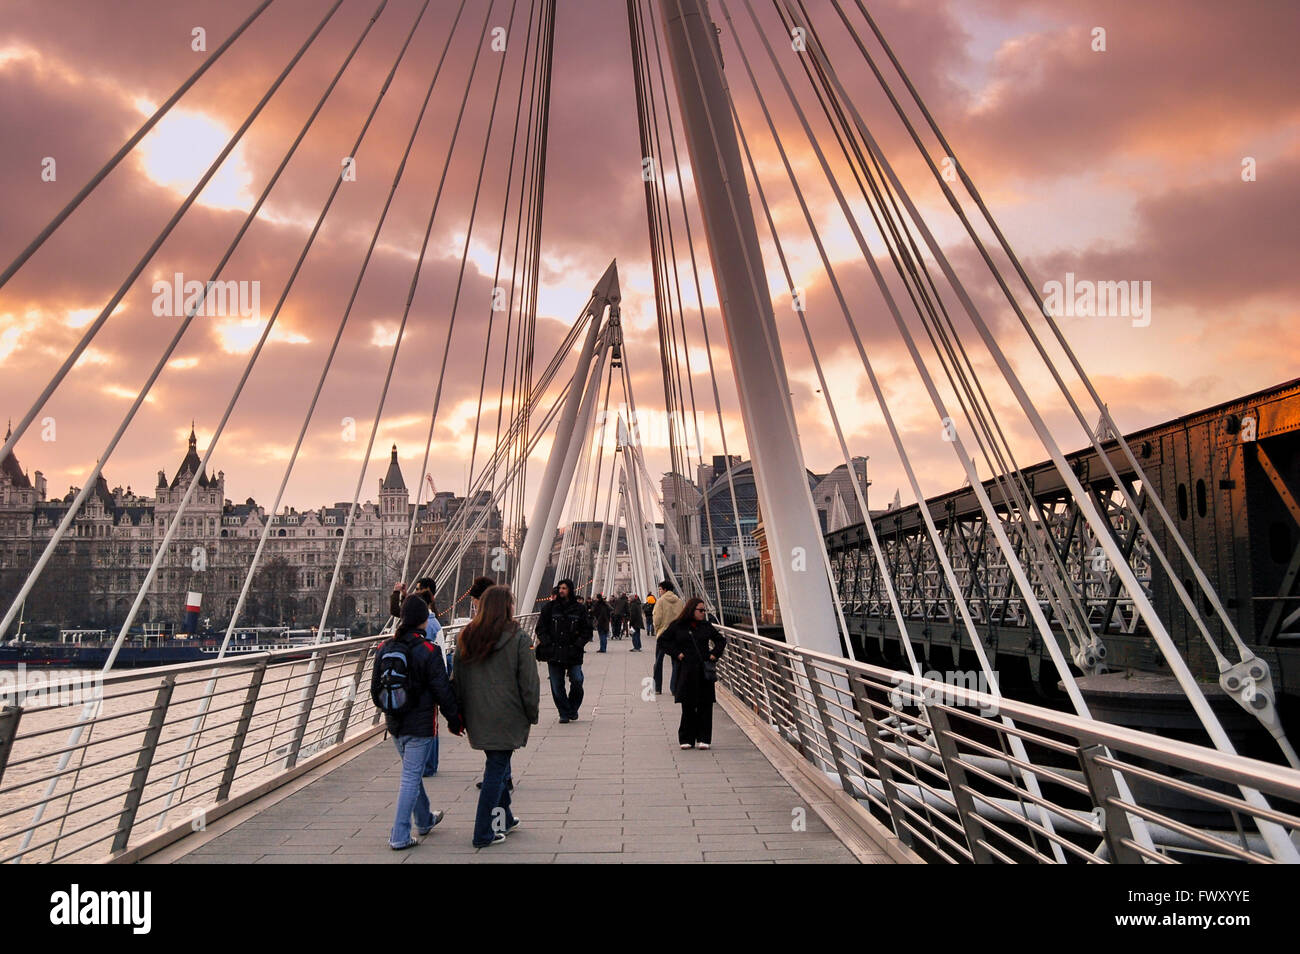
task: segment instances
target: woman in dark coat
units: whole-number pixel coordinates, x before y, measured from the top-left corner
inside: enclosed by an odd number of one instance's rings
[[[667,641],[668,651],[677,662],[677,676],[675,700],[682,708],[678,742],[683,750],[697,745],[702,750],[711,746],[712,710],[715,699],[714,683],[706,678],[705,662],[715,663],[722,656],[726,641],[706,618],[707,611],[702,598],[689,599],[683,611],[665,631],[659,640]]]

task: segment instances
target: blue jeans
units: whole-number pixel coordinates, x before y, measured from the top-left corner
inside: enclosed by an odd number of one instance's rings
[[[582,668],[580,664],[568,667],[558,663],[548,663],[549,677],[554,703],[561,718],[576,719],[584,696]],[[569,681],[569,688],[566,694],[565,681],[566,674]]]
[[[473,843],[477,848],[491,843],[496,832],[502,833],[515,824],[516,819],[511,810],[511,796],[508,784],[511,779],[511,758],[513,753],[509,750],[485,751],[486,763],[477,807]]]
[[[600,647],[599,652],[604,653],[607,651],[607,641],[610,634],[607,628],[606,629],[599,631]]]
[[[431,745],[429,747],[428,753],[422,775],[428,777],[436,774],[438,769],[439,759],[439,740],[436,734],[430,738]],[[437,717],[435,713],[435,734],[437,730],[436,721]]]
[[[394,824],[390,837],[390,846],[399,847],[411,842],[412,815],[416,828],[421,830],[430,828],[433,824],[433,818],[428,798],[423,785],[421,776],[428,757],[431,738],[416,736],[395,736],[394,741],[398,753],[402,760],[401,777]]]
[[[636,628],[632,628],[630,632],[634,651],[640,651],[642,647],[640,635],[640,630]]]

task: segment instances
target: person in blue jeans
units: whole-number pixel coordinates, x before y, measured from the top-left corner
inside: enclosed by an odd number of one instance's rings
[[[437,583],[431,578],[421,578],[414,584],[414,595],[423,599],[430,610],[425,629],[426,638],[444,658],[446,673],[450,678],[451,662],[442,632],[442,627],[437,617],[437,611],[434,595]],[[437,710],[435,706],[432,720],[433,730],[427,758],[422,775],[427,778],[437,774],[439,759],[439,741],[437,727]],[[407,597],[407,589],[404,583],[399,582],[395,586],[390,598],[390,612],[392,616],[400,618],[402,601]]]
[[[371,696],[376,706],[385,712],[386,724],[401,760],[401,774],[394,822],[388,843],[395,851],[413,847],[441,821],[444,812],[432,810],[422,780],[434,733],[435,706],[440,706],[453,734],[460,734],[462,727],[459,706],[446,675],[442,654],[425,638],[429,606],[420,596],[411,596],[404,601],[397,633],[377,648],[371,683]],[[399,708],[393,708],[387,688],[396,682],[404,688],[408,702]],[[397,672],[404,672],[404,678],[396,679]]]
[[[453,687],[464,718],[470,746],[485,753],[485,767],[479,795],[472,843],[477,849],[500,843],[521,824],[511,809],[511,760],[513,751],[527,744],[530,727],[539,721],[540,680],[530,638],[513,620],[513,596],[507,586],[493,586],[482,595],[477,615],[458,637],[457,663]]]
[[[579,712],[584,696],[584,676],[581,664],[567,665],[548,662],[548,677],[554,703],[559,713],[559,723],[566,724],[579,718]],[[566,694],[566,678],[568,682],[568,689]]]
[[[577,719],[584,695],[582,664],[586,643],[592,640],[592,622],[586,606],[576,598],[574,585],[571,578],[559,581],[554,597],[542,607],[536,628],[538,660],[547,663],[553,699],[562,725]],[[566,677],[569,681],[568,693],[565,688]]]

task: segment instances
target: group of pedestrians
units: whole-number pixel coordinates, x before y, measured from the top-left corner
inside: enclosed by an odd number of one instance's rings
[[[388,844],[396,851],[414,847],[444,818],[444,812],[432,810],[422,779],[437,772],[429,769],[430,751],[436,752],[439,708],[451,733],[467,736],[471,748],[485,752],[485,768],[480,790],[472,842],[476,848],[500,843],[521,824],[511,811],[511,759],[513,751],[527,744],[530,726],[538,723],[540,686],[531,639],[516,623],[511,589],[482,576],[470,586],[474,617],[459,635],[451,677],[442,648],[428,637],[432,589],[417,584],[416,593],[402,599],[404,587],[395,587],[394,598],[401,601],[397,632],[377,648],[371,683],[372,701],[385,713],[386,725],[402,762],[396,813]]]
[[[441,636],[434,605],[434,580],[420,579],[409,596],[404,585],[395,586],[390,607],[399,622],[395,634],[378,646],[370,690],[376,706],[383,711],[401,763],[398,802],[389,844],[395,851],[413,847],[443,819],[444,812],[432,810],[422,779],[438,772],[438,710],[454,735],[467,735],[470,747],[486,753],[472,841],[477,848],[500,843],[521,824],[511,809],[513,751],[527,744],[530,727],[538,723],[540,690],[537,662],[546,662],[552,697],[562,725],[578,721],[584,696],[582,664],[587,644],[599,634],[601,653],[606,652],[611,630],[626,624],[632,634],[634,652],[641,652],[640,630],[650,621],[656,640],[653,680],[656,695],[662,694],[664,658],[671,662],[670,690],[681,711],[678,733],[680,749],[710,748],[717,665],[727,641],[708,620],[706,603],[697,597],[683,602],[670,581],[661,581],[658,596],[649,596],[643,605],[635,595],[622,594],[607,602],[602,593],[589,603],[582,601],[571,578],[560,581],[539,614],[535,640],[524,633],[514,618],[514,600],[510,589],[482,576],[470,586],[473,619],[459,635],[453,661]]]
[[[633,652],[642,652],[641,632],[645,625],[645,609],[635,594],[621,593],[607,601],[601,592],[587,605],[591,619],[591,623],[600,640],[600,653],[606,653],[609,639],[619,640],[630,634]],[[572,588],[572,580],[561,581]]]

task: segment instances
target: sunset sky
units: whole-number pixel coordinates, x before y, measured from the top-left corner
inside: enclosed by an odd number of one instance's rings
[[[1300,376],[1300,145],[1294,57],[1300,17],[1294,2],[1195,0],[871,0],[869,7],[1039,288],[1072,274],[1079,280],[1151,282],[1150,325],[1119,318],[1062,318],[1066,334],[1124,430],[1151,424]],[[204,27],[210,52],[254,9],[254,0],[0,0],[0,268],[7,264],[207,55],[191,50],[192,29]],[[325,0],[278,0],[0,292],[0,417],[21,417],[210,162],[330,6]],[[614,0],[559,0],[556,29],[537,342],[539,372],[611,259],[619,260],[628,356],[640,409],[664,407],[625,3]],[[57,423],[53,442],[33,426],[16,450],[24,469],[44,471],[53,497],[82,482],[180,321],[152,313],[154,280],[206,278],[379,0],[346,0],[42,412]],[[730,0],[734,31],[714,2],[729,83],[796,273],[853,453],[869,455],[873,505],[882,506],[905,480],[737,53],[737,32],[755,67],[928,495],[956,488],[963,478],[891,319],[739,0]],[[212,460],[234,501],[270,502],[458,3],[434,0],[326,223]],[[301,509],[350,498],[481,23],[509,25],[509,0],[469,0],[285,500]],[[222,276],[260,283],[261,315],[267,316],[420,4],[390,1]],[[497,60],[477,74],[362,496],[371,500],[391,444],[398,443],[408,485],[415,486],[473,196]],[[193,419],[203,451],[262,326],[235,316],[197,318],[104,471],[110,483],[151,494],[160,467],[172,477]],[[1067,450],[1085,442],[904,132],[825,0],[807,3],[842,79]],[[429,468],[439,489],[464,491],[508,153],[510,115],[498,118]],[[842,462],[761,214],[757,217],[807,465],[822,472]],[[705,456],[721,452],[688,260],[680,257]],[[716,296],[707,274],[703,291],[731,452],[745,444]],[[972,354],[1025,464],[1045,457],[982,347]],[[777,51],[795,57],[769,2],[753,5]],[[505,56],[518,58],[529,6],[519,3]],[[785,69],[807,109],[817,105],[794,59]],[[668,468],[666,447],[652,442],[646,452],[655,475]],[[709,257],[694,201],[689,211],[702,266]],[[512,114],[519,66],[510,58],[505,93]],[[56,159],[56,181],[41,180],[44,158]],[[344,441],[341,421],[357,420],[357,440]],[[831,158],[842,186],[853,188],[845,166]],[[1093,50],[1096,27],[1105,30],[1106,50]],[[817,111],[819,141],[835,147]]]

